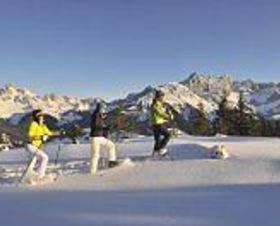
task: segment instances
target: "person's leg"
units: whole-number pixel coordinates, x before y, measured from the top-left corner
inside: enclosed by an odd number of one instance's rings
[[[31,169],[33,173],[36,173],[36,165],[38,161],[38,159],[36,155],[31,158],[33,159],[30,159],[29,167],[30,171]]]
[[[167,128],[163,125],[162,124],[159,128],[159,134],[163,136],[164,138],[161,140],[158,148],[160,149],[164,149],[169,141],[171,136]]]
[[[116,148],[114,143],[110,140],[106,138],[103,138],[102,142],[102,146],[103,146],[107,149],[109,154],[108,158],[109,160],[108,167],[110,168],[114,167],[118,165],[116,154]]]
[[[33,174],[35,171],[36,164],[38,160],[37,154],[38,148],[30,144],[29,143],[26,147],[26,150],[30,156],[29,158],[33,158],[28,161],[28,165],[29,165],[27,170],[31,172],[31,170]]]
[[[160,142],[161,144],[160,139],[160,131],[158,126],[153,126],[154,139],[155,141],[154,148],[153,152],[154,150],[154,153],[159,151],[160,149]]]
[[[102,140],[102,144],[108,151],[109,155],[108,157],[109,161],[115,161],[117,160],[116,153],[116,148],[114,143],[110,140],[106,138],[103,138]]]
[[[49,158],[47,154],[43,151],[39,149],[38,148],[37,155],[40,159],[40,164],[38,168],[38,176],[39,178],[43,178],[45,176],[48,162]]]
[[[95,174],[98,170],[98,165],[100,153],[100,142],[98,137],[94,137],[90,139],[91,150],[90,165],[90,170],[89,168],[90,174]]]

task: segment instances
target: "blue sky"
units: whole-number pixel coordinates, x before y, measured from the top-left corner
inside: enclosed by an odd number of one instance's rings
[[[274,0],[110,0],[0,0],[0,87],[9,82],[19,86],[29,88],[40,94],[53,92],[63,94],[84,97],[102,97],[108,100],[123,96],[132,91],[137,91],[150,84],[155,85],[171,81],[180,81],[185,79],[191,72],[196,71],[208,74],[231,74],[237,79],[244,79],[249,77],[258,81],[279,81],[280,37],[280,1]]]

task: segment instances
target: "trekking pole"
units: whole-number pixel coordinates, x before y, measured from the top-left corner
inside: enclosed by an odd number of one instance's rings
[[[18,181],[17,186],[22,183],[23,180],[30,169],[31,163],[32,163],[34,158],[35,158],[36,154],[37,153],[33,153],[30,157],[22,174]]]
[[[177,132],[176,130],[177,128],[174,114],[173,113],[171,109],[169,112],[171,124],[170,122],[171,129],[170,127],[171,131],[170,131],[171,133],[169,145],[169,147],[172,147],[175,141],[174,140],[177,136],[176,132]],[[168,154],[171,161],[174,161],[174,156],[172,156],[170,152],[169,150]]]
[[[62,150],[61,145],[62,147],[62,137],[60,134],[59,139],[58,150],[57,151],[55,160],[54,165],[56,166],[58,162],[61,150]]]
[[[59,157],[61,150],[61,145],[59,142],[58,146],[58,150],[57,151],[55,160],[54,165],[56,166],[58,162]]]

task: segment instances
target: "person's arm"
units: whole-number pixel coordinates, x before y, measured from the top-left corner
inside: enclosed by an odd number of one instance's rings
[[[55,134],[53,132],[49,130],[49,129],[45,124],[44,129],[44,135],[52,136]]]
[[[174,120],[174,115],[171,109],[170,108],[167,112],[168,115],[170,120]]]
[[[103,130],[107,131],[111,130],[111,126],[107,125],[103,125]]]
[[[153,112],[158,115],[168,120],[170,118],[169,115],[168,115],[163,107],[157,103],[155,103],[152,107]]]
[[[48,136],[49,137],[59,136],[60,134],[60,132],[58,131],[51,131],[45,124],[44,129],[44,135]]]

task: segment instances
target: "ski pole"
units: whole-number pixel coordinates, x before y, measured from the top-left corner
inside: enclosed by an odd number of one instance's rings
[[[37,153],[35,152],[36,153],[32,154],[26,165],[26,166],[19,180],[18,179],[17,187],[21,182],[22,184],[22,182],[26,175],[29,170],[30,166],[33,161],[33,160],[36,156]]]
[[[59,142],[58,149],[56,155],[55,161],[54,164],[57,165],[59,157],[61,150],[61,145]]]
[[[66,131],[65,130],[61,130],[60,133],[59,138],[59,142],[58,149],[56,155],[55,161],[54,163],[56,167],[57,164],[59,159],[60,153],[62,149],[61,147],[62,145],[62,140],[63,136],[67,135],[66,134]]]
[[[59,159],[60,153],[62,148],[61,147],[62,139],[60,135],[58,149],[56,155],[55,162],[54,163],[56,167],[57,164]]]

